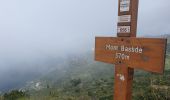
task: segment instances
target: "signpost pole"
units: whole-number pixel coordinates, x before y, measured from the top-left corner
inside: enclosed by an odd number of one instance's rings
[[[165,58],[167,39],[159,38],[134,38],[136,37],[137,25],[138,2],[140,1],[136,0],[119,0],[118,17],[117,32],[117,36],[119,37],[96,37],[95,40],[95,60],[98,61],[113,64],[115,64],[115,70],[114,91],[114,100],[131,100],[132,96],[132,87],[134,71],[134,68],[148,71],[158,73],[163,73],[165,64]]]
[[[132,88],[133,76],[134,69],[130,68],[129,68],[124,64],[119,64],[115,66],[115,72],[114,87],[114,100],[131,100],[132,89],[130,88]]]
[[[118,64],[115,64],[115,72],[114,89],[114,100],[131,100],[132,96],[132,90],[133,80],[134,70],[133,68],[129,68],[127,65],[123,64],[120,60]],[[129,32],[123,32],[118,30],[117,36],[120,37],[136,37],[137,26],[137,22],[138,6],[138,0],[119,0],[118,17],[119,18],[118,23],[118,27],[121,26],[130,26],[130,28]],[[124,17],[127,16],[129,17]]]

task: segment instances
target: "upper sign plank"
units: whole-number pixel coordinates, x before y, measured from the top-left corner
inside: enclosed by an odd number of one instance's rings
[[[139,38],[121,37],[117,38],[111,37],[96,37],[95,40],[95,60],[107,63],[116,64],[123,63],[127,65],[128,67],[135,68],[143,69],[147,71],[155,72],[159,73],[163,73],[165,56],[166,42],[167,41],[166,39],[154,38]]]

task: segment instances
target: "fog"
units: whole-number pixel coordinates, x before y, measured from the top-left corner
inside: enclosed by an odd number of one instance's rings
[[[42,74],[53,67],[49,67],[49,63],[53,63],[52,66],[54,66],[60,58],[60,61],[72,53],[76,54],[80,54],[91,50],[94,46],[94,40],[95,36],[116,36],[117,15],[118,5],[118,0],[0,0],[0,91],[5,87],[13,86],[6,83],[9,83],[14,85],[21,80],[26,81]],[[169,9],[170,1],[168,0],[140,0],[139,5],[138,28],[138,36],[152,35],[169,34],[170,30],[170,25],[169,21],[170,17]]]

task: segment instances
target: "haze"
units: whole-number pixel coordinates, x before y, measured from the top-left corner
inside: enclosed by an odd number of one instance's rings
[[[8,83],[13,83],[18,84],[16,80],[24,80],[31,79],[30,74],[33,77],[45,72],[49,68],[48,63],[45,67],[45,64],[46,59],[53,58],[58,59],[63,58],[72,53],[82,53],[91,50],[94,46],[94,40],[95,36],[116,36],[117,14],[118,4],[118,0],[0,0],[0,91],[4,86],[8,86],[7,82]],[[140,0],[139,4],[138,27],[138,36],[151,35],[169,34],[170,30],[170,25],[169,21],[170,17],[169,9],[170,1],[168,0]],[[42,64],[44,67],[42,69]]]

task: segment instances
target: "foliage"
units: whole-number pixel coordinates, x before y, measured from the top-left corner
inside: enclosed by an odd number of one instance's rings
[[[114,67],[111,65],[101,63],[97,62],[93,62],[93,59],[89,59],[88,54],[87,56],[83,56],[83,58],[79,58],[77,59],[75,58],[68,61],[69,68],[64,69],[64,71],[58,70],[51,72],[45,76],[40,79],[41,82],[45,84],[44,87],[39,90],[29,89],[28,88],[27,92],[23,92],[16,90],[4,94],[3,97],[0,97],[0,100],[112,100],[114,96],[113,97],[114,75]],[[169,53],[167,53],[166,60],[165,74],[161,75],[137,70],[135,72],[133,84],[133,92],[132,96],[133,100],[170,100],[170,58]]]
[[[133,87],[133,99],[136,100],[170,100],[170,80],[167,79],[170,79],[170,70],[166,70],[164,75],[160,75],[154,74],[152,72],[152,74],[144,72],[142,72],[146,74],[144,76],[142,75],[137,76],[139,77],[135,77]]]
[[[77,86],[81,83],[81,79],[80,78],[78,79],[73,79],[70,81],[72,85],[72,86],[76,87]]]
[[[169,54],[170,54],[170,43],[168,43],[167,46],[166,53]]]
[[[10,97],[16,98],[21,97],[18,99],[3,99],[6,100],[112,100],[113,98],[113,84],[114,78],[112,77],[108,77],[90,80],[91,81],[85,81],[81,77],[73,79],[68,79],[68,81],[64,84],[59,87],[51,87],[49,84],[48,88],[45,88],[38,91],[33,91],[33,90],[28,92],[30,96],[26,96],[25,93],[15,91],[8,93],[7,93],[9,98]],[[157,74],[140,71],[136,71],[135,73],[133,85],[133,100],[169,100],[170,98],[170,70],[166,70],[164,75],[157,75]],[[13,94],[16,94],[20,96],[13,96]],[[4,93],[4,98],[6,98],[5,95]]]
[[[27,96],[25,92],[16,90],[13,90],[8,93],[6,93],[3,95],[4,99],[5,100],[16,100],[20,98],[26,97]]]

